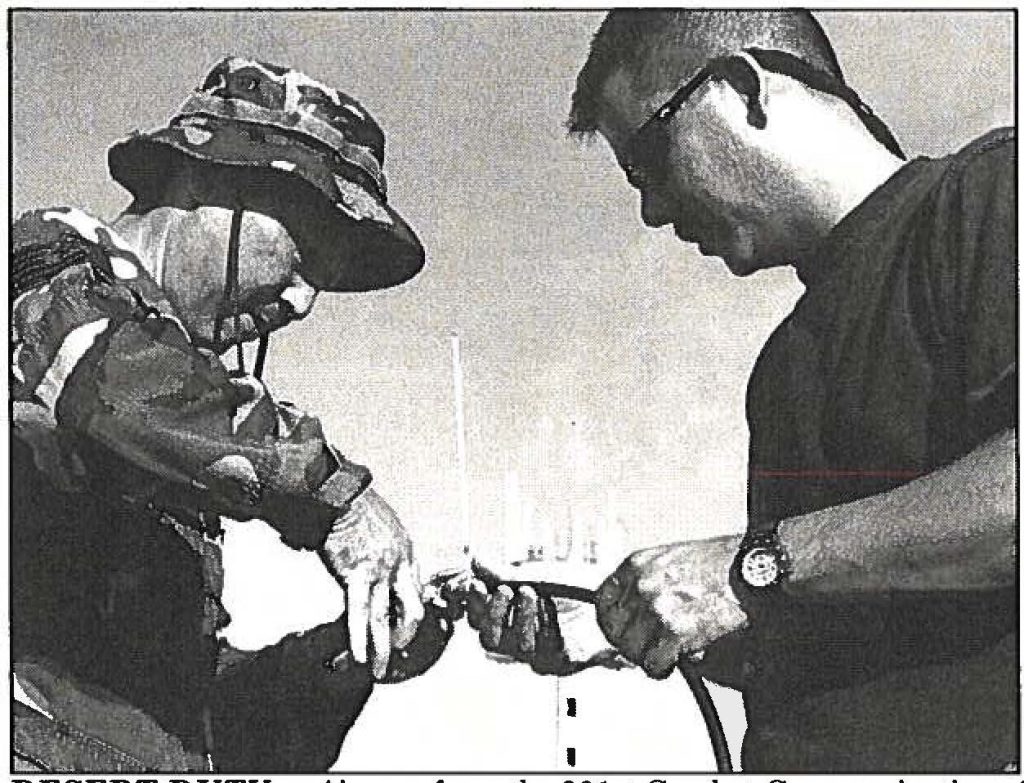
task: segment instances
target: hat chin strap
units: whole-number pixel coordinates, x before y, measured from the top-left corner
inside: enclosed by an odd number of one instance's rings
[[[233,212],[230,226],[228,250],[225,272],[224,302],[230,309],[236,336],[240,334],[239,273],[239,260],[241,223],[244,210],[237,207]],[[269,343],[269,333],[260,336],[258,349],[253,374],[258,379],[262,377]],[[246,376],[244,346],[240,339],[236,344],[236,369],[232,374],[238,376]],[[219,315],[215,321],[214,338],[216,342],[220,341],[224,318]]]
[[[253,374],[257,379],[261,379],[263,372],[270,339],[270,334],[269,332],[260,336],[258,344],[257,354],[254,366]]]

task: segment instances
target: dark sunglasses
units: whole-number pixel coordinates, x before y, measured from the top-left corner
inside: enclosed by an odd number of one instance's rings
[[[622,164],[629,180],[635,186],[658,184],[664,180],[664,170],[671,144],[670,123],[675,114],[706,81],[716,79],[726,80],[744,99],[748,108],[748,123],[762,130],[768,122],[759,99],[760,81],[751,63],[738,53],[712,59],[670,97],[635,133],[626,148]],[[765,70],[785,75],[815,90],[836,96],[848,104],[876,139],[891,152],[903,160],[905,156],[891,132],[855,92],[839,79],[786,52],[752,47],[743,50]]]

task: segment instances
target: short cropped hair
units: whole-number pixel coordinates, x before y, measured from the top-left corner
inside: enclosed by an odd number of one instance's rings
[[[806,10],[752,11],[721,10],[646,9],[642,10],[618,10],[610,12],[593,38],[588,59],[578,75],[567,126],[572,135],[589,135],[597,130],[602,110],[602,88],[615,71],[623,70],[631,77],[634,87],[645,94],[679,86],[712,58],[733,53],[750,46],[787,51],[841,81],[843,76],[831,44],[817,20]]]

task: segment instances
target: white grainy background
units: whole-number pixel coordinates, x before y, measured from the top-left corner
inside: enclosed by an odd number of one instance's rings
[[[126,196],[106,175],[105,149],[130,130],[162,124],[214,61],[232,52],[298,67],[360,99],[386,129],[391,202],[419,232],[428,252],[428,266],[418,278],[395,291],[322,297],[313,316],[275,338],[266,376],[276,394],[319,414],[332,438],[349,457],[372,466],[378,488],[397,509],[416,540],[425,573],[456,562],[461,545],[448,335],[458,333],[463,344],[473,547],[492,562],[523,555],[524,537],[510,527],[506,487],[515,483],[539,527],[564,530],[568,518],[597,520],[605,572],[632,549],[669,540],[737,531],[744,525],[744,383],[760,345],[801,290],[790,272],[775,271],[739,281],[665,232],[643,229],[634,196],[602,142],[579,146],[562,128],[574,82],[601,12],[15,12],[12,25],[13,211],[67,203],[111,219]],[[577,747],[578,769],[711,769],[711,756],[696,712],[680,678],[656,684],[635,673],[590,672],[558,683],[486,660],[464,629],[436,668],[415,682],[378,689],[342,751],[338,769],[565,769],[565,746]],[[1013,116],[1013,18],[1009,12],[820,12],[850,84],[888,121],[909,154],[945,154]],[[313,557],[284,551],[267,528],[231,526],[226,545],[233,641],[254,647],[336,615],[342,598]],[[737,695],[717,691],[736,752],[744,720]],[[578,718],[554,717],[568,695],[579,701]]]

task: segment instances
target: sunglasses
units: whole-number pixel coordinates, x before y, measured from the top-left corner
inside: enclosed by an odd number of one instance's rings
[[[751,62],[739,53],[712,59],[670,97],[635,133],[626,148],[622,165],[631,184],[638,187],[663,183],[665,176],[665,166],[672,143],[670,128],[672,118],[703,84],[710,80],[726,80],[744,99],[748,108],[747,120],[754,128],[766,128],[767,120],[759,98],[760,80]],[[836,96],[848,104],[876,139],[898,158],[906,158],[891,132],[855,92],[839,79],[786,52],[752,47],[742,51],[765,70],[785,75],[815,90]]]

